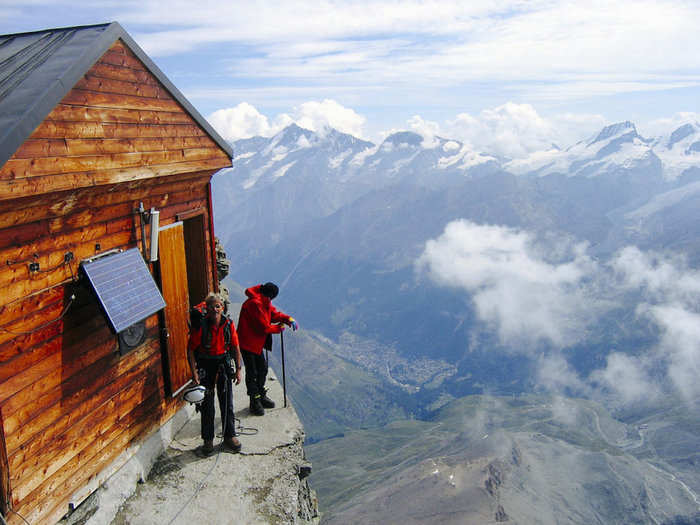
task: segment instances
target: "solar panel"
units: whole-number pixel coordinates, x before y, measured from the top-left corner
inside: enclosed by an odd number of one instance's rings
[[[166,304],[138,249],[133,248],[123,252],[102,257],[92,261],[83,261],[81,265],[93,288],[113,330],[118,333],[164,308]]]

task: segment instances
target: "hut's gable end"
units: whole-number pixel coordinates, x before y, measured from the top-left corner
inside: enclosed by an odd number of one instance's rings
[[[117,41],[90,69],[43,121],[0,170],[0,200],[53,192],[205,170],[216,170],[230,165],[230,157],[196,122],[134,54],[121,41]]]

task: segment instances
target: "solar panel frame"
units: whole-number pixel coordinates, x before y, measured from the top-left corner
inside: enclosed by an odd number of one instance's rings
[[[117,333],[165,308],[166,304],[138,248],[132,248],[119,253],[81,262],[81,267],[92,287],[112,329]]]

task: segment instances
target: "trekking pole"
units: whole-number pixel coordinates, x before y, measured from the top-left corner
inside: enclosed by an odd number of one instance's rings
[[[283,332],[280,332],[281,342],[281,350],[282,372],[283,388],[284,404],[285,409],[287,406],[286,385],[285,366],[284,345]]]

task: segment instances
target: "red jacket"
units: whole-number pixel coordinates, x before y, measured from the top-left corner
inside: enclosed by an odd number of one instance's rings
[[[223,355],[228,351],[232,356],[234,353],[234,348],[240,345],[236,330],[232,321],[226,317],[222,317],[223,322],[216,326],[209,327],[209,319],[203,320],[203,326],[192,331],[189,338],[188,345],[188,350],[193,351],[204,356],[214,357]],[[211,342],[208,346],[202,344],[203,328],[206,324],[207,331],[211,331]],[[230,340],[227,345],[225,334],[227,324],[229,326],[230,334]]]
[[[241,307],[238,325],[238,336],[241,349],[258,355],[262,354],[263,346],[268,334],[281,333],[282,327],[275,323],[291,323],[291,317],[273,307],[270,299],[260,292],[261,284],[244,290],[248,298]]]

